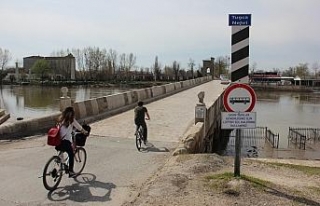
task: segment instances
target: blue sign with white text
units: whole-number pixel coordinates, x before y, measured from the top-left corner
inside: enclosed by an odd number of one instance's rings
[[[251,26],[251,14],[229,14],[229,26]]]

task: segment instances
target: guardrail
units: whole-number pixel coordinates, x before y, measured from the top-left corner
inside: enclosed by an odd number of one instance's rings
[[[266,138],[270,143],[273,148],[279,148],[279,132],[278,134],[274,134],[270,129],[265,129],[267,130],[266,134]]]
[[[296,145],[298,145],[299,149],[305,149],[307,143],[312,144],[313,144],[320,141],[320,128],[295,128],[289,127],[289,135],[288,137],[291,142]]]
[[[297,145],[299,149],[301,149],[305,150],[306,141],[306,137],[305,135],[301,133],[301,129],[300,131],[295,129],[296,128],[293,128],[289,127],[289,131],[288,138],[293,144]]]

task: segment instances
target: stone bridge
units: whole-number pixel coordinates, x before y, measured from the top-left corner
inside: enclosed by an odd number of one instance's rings
[[[76,118],[87,123],[94,123],[99,126],[93,129],[93,134],[102,135],[107,130],[101,122],[105,119],[134,108],[138,100],[142,100],[147,104],[156,101],[160,101],[166,111],[174,115],[169,116],[161,110],[155,111],[156,115],[151,113],[152,119],[151,132],[158,133],[162,130],[168,130],[174,132],[176,130],[183,134],[170,141],[180,141],[179,145],[174,154],[218,151],[224,143],[221,138],[220,121],[221,110],[223,112],[222,94],[227,85],[220,84],[220,80],[212,80],[211,77],[204,77],[195,79],[142,89],[129,91],[124,93],[106,96],[85,101],[72,103],[68,98],[61,98],[61,108],[71,105],[75,108],[76,114]],[[0,126],[0,139],[14,139],[39,134],[44,134],[55,122],[60,113],[60,112],[39,118],[18,121],[14,123],[5,123]],[[205,109],[205,116],[201,119],[195,117],[195,111],[199,106]],[[172,101],[165,97],[183,94],[183,98],[176,98]],[[133,124],[133,114],[127,124]],[[200,98],[198,94],[203,94],[205,98]],[[182,122],[181,118],[185,119]]]

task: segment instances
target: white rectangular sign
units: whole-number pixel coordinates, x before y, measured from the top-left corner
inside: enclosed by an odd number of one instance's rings
[[[222,112],[221,123],[221,129],[237,129],[252,128],[256,128],[256,112]]]

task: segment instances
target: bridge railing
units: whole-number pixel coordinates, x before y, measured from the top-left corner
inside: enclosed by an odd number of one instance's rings
[[[297,128],[289,127],[289,135],[288,137],[291,142],[296,145],[298,145],[299,149],[305,149],[307,143],[312,144],[319,142],[320,142],[320,128]]]
[[[258,127],[249,129],[241,129],[241,133],[242,143],[243,146],[262,145],[266,144],[265,143],[265,139],[266,141],[267,139],[273,148],[278,148],[279,146],[279,134],[276,134],[266,127],[263,127],[262,126]],[[233,130],[230,134],[229,136],[231,137],[235,137],[236,135],[236,130]],[[232,139],[229,140],[229,145],[233,145],[235,144],[231,141],[235,141]]]
[[[279,134],[276,134],[266,127],[259,126],[259,127],[247,129],[241,129],[241,149],[241,155],[249,157],[258,157],[261,150],[262,151],[264,147],[265,149],[265,144],[269,144],[274,148],[278,148],[279,146]],[[229,139],[228,144],[226,150],[227,153],[231,155],[233,154],[234,150],[236,135],[236,131],[235,129],[228,135]]]
[[[134,108],[139,100],[143,100],[146,104],[169,96],[212,80],[212,76],[199,77],[201,78],[187,80],[149,88],[147,88],[132,90],[122,93],[105,96],[91,99],[79,102],[72,102],[70,98],[66,98],[64,97],[60,99],[60,105],[61,111],[68,106],[73,106],[75,111],[75,116],[80,122],[84,121],[88,123],[94,122]],[[26,119],[16,122],[10,122],[0,125],[0,140],[15,139],[33,135],[46,133],[50,127],[56,124],[56,120],[61,113],[62,112],[58,111],[51,114],[37,118]]]
[[[297,131],[305,136],[306,136],[306,141],[317,142],[315,141],[320,141],[320,128],[292,128],[292,127],[290,128],[296,131]]]
[[[273,148],[279,148],[279,133],[277,134],[273,133],[270,129],[265,129],[267,130],[266,134],[266,138],[270,143]]]
[[[241,129],[241,142],[242,146],[256,146],[264,144],[266,135],[267,128],[265,127],[258,127],[254,128],[246,129]],[[235,129],[230,133],[229,137],[230,137],[228,145],[232,145],[233,146],[235,145],[234,141],[235,141],[236,134],[236,130]]]
[[[289,141],[291,141],[294,145],[298,146],[299,149],[301,149],[305,150],[306,142],[306,135],[304,135],[302,130],[301,129],[303,128],[299,128],[301,130],[298,130],[298,128],[296,128],[289,127],[289,132],[288,137]]]

